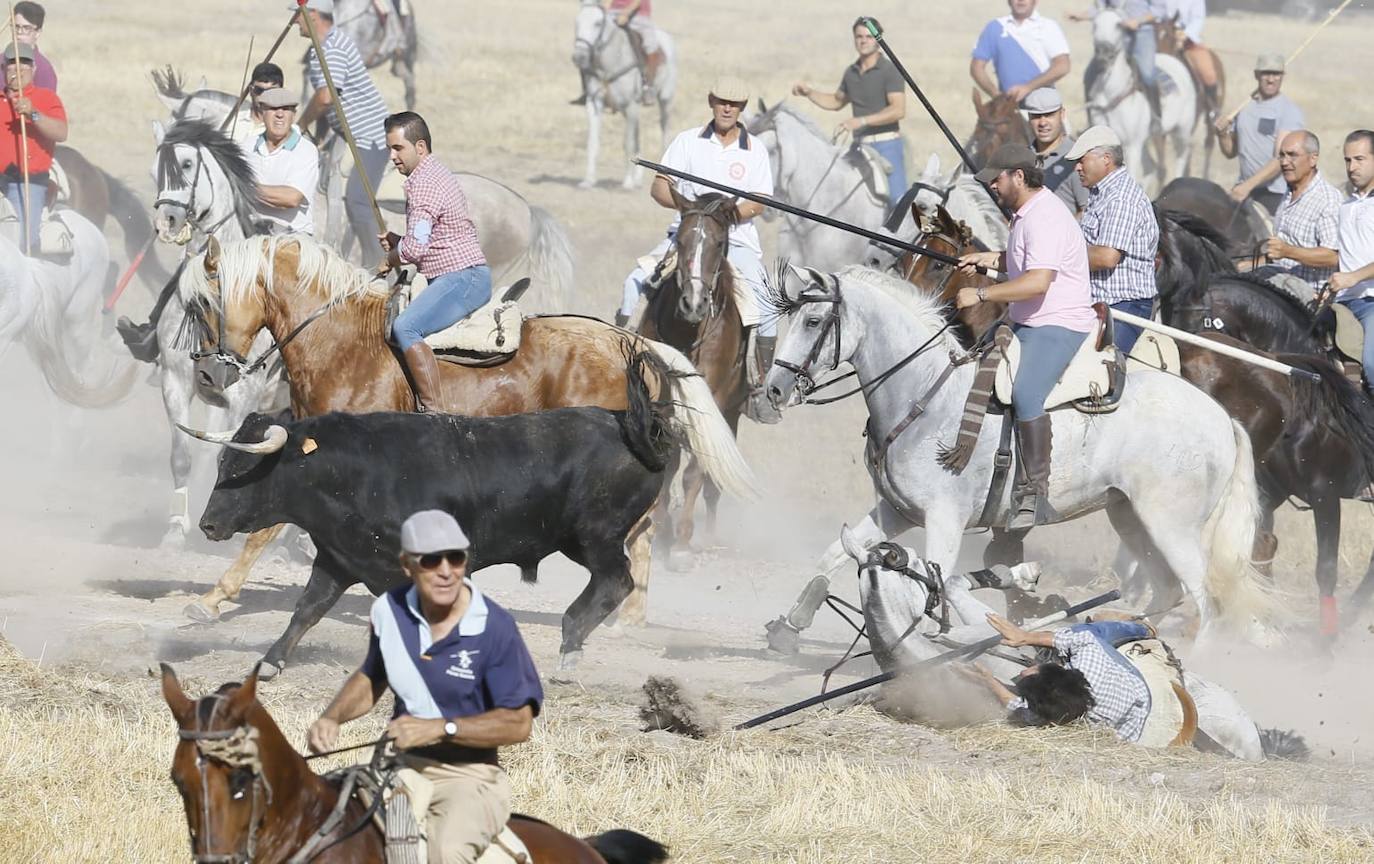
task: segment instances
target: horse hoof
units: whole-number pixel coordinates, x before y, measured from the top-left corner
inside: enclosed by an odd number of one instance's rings
[[[798,654],[800,649],[800,631],[788,624],[785,618],[780,617],[766,624],[768,650],[786,656],[794,656]]]
[[[261,681],[269,681],[275,678],[285,670],[285,663],[266,658],[260,662],[258,669],[258,679]]]
[[[583,651],[579,649],[574,651],[564,652],[560,654],[556,672],[571,672],[578,666],[582,658]]]
[[[595,179],[588,178],[581,181],[577,184],[577,188],[582,189],[591,189],[595,187],[596,183]]]
[[[217,605],[212,606],[199,599],[183,608],[183,614],[192,621],[205,624],[216,623],[221,616]]]
[[[679,549],[673,551],[669,554],[668,565],[669,570],[675,572],[682,572],[690,570],[693,565],[693,557],[691,553],[684,550]]]
[[[1035,592],[1042,573],[1042,566],[1037,562],[1024,562],[1010,567],[1014,585],[1025,592]]]
[[[162,537],[159,544],[160,548],[166,550],[180,550],[185,548],[187,544],[187,540],[185,532],[179,524],[171,524]]]

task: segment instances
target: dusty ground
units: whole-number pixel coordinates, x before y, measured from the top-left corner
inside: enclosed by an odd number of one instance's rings
[[[107,722],[138,725],[157,715],[144,671],[164,660],[206,685],[242,675],[283,629],[305,571],[300,565],[269,562],[221,623],[210,628],[186,623],[180,608],[216,578],[237,546],[192,539],[184,549],[158,548],[167,496],[166,428],[155,387],[140,387],[129,401],[102,414],[57,407],[19,351],[0,359],[0,391],[15,408],[0,434],[5,495],[0,496],[0,632],[30,658],[96,674],[134,694]],[[1312,765],[1247,768],[1192,754],[1142,757],[1099,737],[1045,745],[1032,735],[949,734],[895,723],[869,711],[804,722],[775,746],[800,761],[769,765],[773,783],[797,791],[835,767],[933,772],[903,782],[992,785],[1003,774],[1068,791],[1090,778],[1144,811],[1183,807],[1182,824],[1215,839],[1226,829],[1187,815],[1219,802],[1253,813],[1316,811],[1291,832],[1306,839],[1345,827],[1374,827],[1374,739],[1365,663],[1374,656],[1369,616],[1349,623],[1335,659],[1312,652],[1302,639],[1312,614],[1310,519],[1284,512],[1279,579],[1297,593],[1295,647],[1282,657],[1246,652],[1187,659],[1233,688],[1262,724],[1299,729],[1315,747]],[[773,429],[744,424],[741,444],[769,490],[760,506],[725,503],[719,534],[688,573],[655,570],[647,630],[598,631],[573,682],[550,681],[550,704],[566,703],[561,729],[583,723],[600,741],[633,738],[635,692],[649,673],[675,675],[708,694],[728,723],[811,693],[853,635],[841,621],[824,613],[797,658],[779,659],[763,652],[762,622],[786,610],[819,551],[871,504],[860,456],[861,405],[798,410]],[[578,310],[608,315],[631,260],[654,243],[666,216],[641,193],[622,193],[618,117],[607,120],[599,189],[579,192],[583,114],[565,104],[578,87],[571,65],[571,3],[542,0],[493,7],[415,0],[425,26],[419,102],[449,163],[499,178],[559,216],[578,249]],[[250,34],[262,52],[284,22],[280,1],[198,2],[192,15],[143,0],[119,4],[74,0],[52,9],[42,45],[57,66],[73,122],[72,144],[143,193],[150,193],[151,119],[162,116],[146,71],[168,62],[222,90],[237,89]],[[750,4],[663,0],[657,17],[677,35],[684,62],[673,129],[705,121],[703,90],[718,67],[740,71],[771,103],[796,79],[833,83],[850,54],[847,26],[860,11],[880,17],[894,46],[957,131],[970,126],[966,53],[983,21],[1005,7],[994,0],[921,8],[888,0],[861,8],[819,0]],[[1366,120],[1340,94],[1364,88],[1360,59],[1374,29],[1362,14],[1330,26],[1292,68],[1287,88],[1328,145]],[[302,724],[358,660],[369,597],[355,591],[305,639],[284,679],[266,685],[274,705]],[[533,589],[502,567],[482,574],[481,585],[514,611],[541,667],[552,674],[560,615],[587,577],[562,559],[547,563]],[[1100,588],[1115,545],[1103,520],[1091,519],[1033,534],[1029,554],[1050,563],[1051,587],[1070,585],[1078,597]],[[742,837],[737,844],[693,846],[692,832],[659,813],[685,860],[837,860],[844,840],[801,823],[768,826],[769,848]],[[1207,34],[1229,67],[1232,96],[1246,90],[1245,70],[1256,50],[1292,50],[1307,26],[1271,17],[1235,16],[1210,21]],[[160,762],[134,793],[173,851],[183,828]],[[1367,509],[1347,506],[1341,590],[1362,574],[1374,539]],[[905,126],[914,170],[936,147],[951,162],[932,124],[913,112]],[[928,860],[1013,860],[1020,851],[979,842],[960,854],[943,845]],[[0,765],[0,787],[40,776],[31,759]],[[1287,860],[1337,860],[1318,844],[1293,843]],[[1237,860],[1237,848],[1220,844],[1185,860]],[[6,860],[45,860],[44,848],[20,841]],[[0,722],[19,730],[30,716],[0,701]],[[1086,27],[1068,25],[1078,66],[1086,60]],[[1080,860],[1089,850],[1057,849],[1027,860]],[[749,753],[763,745],[740,738],[706,745]],[[840,684],[872,672],[861,660],[836,673]],[[911,860],[919,849],[892,856],[868,849],[857,860]],[[128,296],[128,312],[148,306],[150,293],[135,287]],[[1322,161],[1328,176],[1341,176],[1337,152],[1330,145]],[[384,93],[399,106],[399,83],[379,72]],[[654,158],[662,151],[656,130],[649,130],[644,152]],[[1041,8],[1059,17],[1077,4],[1052,0]],[[75,846],[46,860],[90,860]],[[945,831],[985,831],[956,821],[937,822]],[[301,44],[293,35],[282,57],[299,57]],[[965,550],[971,563],[983,544],[973,536]],[[1143,860],[1119,846],[1110,860]],[[1069,84],[1070,107],[1082,102],[1078,85]],[[561,816],[560,802],[533,799]]]

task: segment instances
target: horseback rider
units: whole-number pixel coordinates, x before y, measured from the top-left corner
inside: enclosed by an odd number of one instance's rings
[[[1079,222],[1088,245],[1088,254],[1093,300],[1142,318],[1150,318],[1158,291],[1155,274],[1155,264],[1159,240],[1159,229],[1152,203],[1138,182],[1125,168],[1121,139],[1108,126],[1094,126],[1085,131],[1064,159],[1076,163],[1076,172],[1090,193],[1090,201]],[[1138,326],[1115,320],[1113,334],[1115,344],[1122,354],[1128,354],[1142,332]]]
[[[47,202],[49,174],[56,145],[66,140],[68,135],[67,116],[62,102],[54,92],[34,85],[34,47],[19,41],[8,46],[4,50],[5,99],[0,100],[0,181],[4,186],[4,194],[18,216],[22,249],[39,252],[41,216]],[[30,212],[25,209],[25,184],[27,184]]]
[[[976,179],[990,185],[1000,202],[1014,211],[1006,252],[978,252],[962,255],[960,267],[970,273],[978,266],[1005,271],[1009,281],[988,286],[961,288],[955,300],[959,309],[985,302],[1005,302],[1021,347],[1021,360],[1013,385],[1012,398],[1017,437],[1017,474],[1008,529],[1026,529],[1056,518],[1047,500],[1051,462],[1052,425],[1043,403],[1097,322],[1091,304],[1087,244],[1073,215],[1055,194],[1044,188],[1044,174],[1033,151],[1023,144],[1008,144],[998,149]]]
[[[1349,133],[1344,142],[1344,160],[1351,193],[1340,207],[1338,228],[1339,258],[1338,271],[1329,278],[1329,285],[1337,302],[1347,305],[1360,321],[1365,333],[1362,362],[1365,390],[1374,392],[1374,269],[1374,131],[1363,129]]]
[[[645,105],[653,105],[655,100],[654,82],[657,71],[665,59],[659,41],[657,29],[651,19],[652,9],[651,0],[602,0],[601,5],[607,14],[613,15],[616,26],[626,30],[640,67],[642,79],[641,102]],[[587,99],[588,75],[583,72],[583,92],[569,104],[584,105]]]
[[[1031,90],[1051,86],[1070,72],[1069,45],[1057,21],[1040,15],[1036,8],[1039,0],[1008,0],[1010,14],[989,22],[980,33],[970,60],[970,75],[979,88],[994,97],[1002,93],[1019,103]],[[996,75],[995,82],[987,67],[991,62]]]
[[[1167,0],[1166,5],[1167,16],[1184,34],[1182,49],[1183,59],[1197,79],[1209,104],[1216,106],[1219,102],[1219,72],[1210,49],[1202,42],[1202,32],[1206,18],[1206,0]]]
[[[1271,279],[1301,280],[1303,289],[1317,294],[1339,265],[1338,246],[1338,228],[1341,194],[1320,175],[1319,167],[1320,142],[1316,135],[1304,129],[1289,133],[1280,143],[1279,163],[1287,189],[1275,215],[1273,236],[1263,246],[1267,263],[1256,271],[1258,275]],[[1301,300],[1311,299],[1300,294]]]
[[[1230,193],[1235,202],[1243,202],[1248,198],[1260,203],[1270,214],[1274,214],[1286,188],[1281,177],[1277,156],[1280,141],[1289,133],[1306,127],[1304,116],[1298,106],[1280,92],[1285,74],[1285,61],[1283,55],[1267,53],[1258,56],[1254,72],[1258,85],[1252,99],[1237,115],[1219,118],[1216,125],[1218,146],[1222,155],[1229,159],[1239,157],[1239,180]]]
[[[544,697],[536,669],[511,614],[479,591],[467,577],[471,543],[452,515],[436,509],[413,513],[402,525],[400,564],[411,583],[386,592],[372,604],[367,656],[308,731],[307,745],[317,754],[335,748],[340,726],[368,713],[388,687],[395,695],[394,714],[386,729],[401,754],[400,762],[434,784],[426,818],[429,862],[448,864],[473,864],[505,827],[511,812],[511,786],[498,760],[498,747],[526,742]]]
[[[298,98],[285,88],[274,88],[263,93],[255,100],[265,124],[246,156],[253,168],[258,185],[258,210],[272,227],[272,233],[296,233],[314,236],[312,198],[319,183],[319,150],[294,127]]]
[[[668,147],[661,161],[665,166],[757,194],[773,195],[773,178],[767,149],[755,140],[738,121],[748,99],[747,85],[735,77],[718,77],[707,96],[713,117],[705,127],[694,127],[681,132]],[[737,218],[729,233],[728,259],[752,292],[760,309],[766,309],[768,295],[760,241],[753,219],[764,211],[763,204],[742,200],[736,203]],[[650,273],[640,265],[625,280],[621,309],[616,313],[616,326],[626,326]],[[771,369],[776,342],[776,317],[763,314],[757,327],[756,346],[760,370]],[[661,206],[677,211],[671,190],[674,180],[659,174],[653,181],[649,194]],[[676,214],[664,240],[649,254],[658,261],[672,248],[680,219]],[[684,180],[677,188],[678,194],[690,200],[713,191]]]
[[[58,84],[57,76],[52,64],[41,52],[38,47],[38,40],[42,32],[46,16],[44,7],[38,3],[22,0],[13,6],[14,18],[14,37],[20,43],[32,46],[34,61],[34,70],[33,83],[36,87],[56,92]]]
[[[398,268],[404,263],[415,264],[429,284],[397,318],[392,327],[392,339],[403,354],[416,394],[417,412],[441,411],[444,406],[442,379],[434,353],[423,337],[446,329],[487,303],[492,295],[491,273],[482,251],[463,190],[451,171],[432,154],[432,137],[422,116],[408,111],[388,116],[385,121],[386,139],[395,167],[405,178],[407,232],[403,238],[393,232],[378,236],[389,268]]]
[[[1136,71],[1142,90],[1148,98],[1153,120],[1157,123],[1162,116],[1156,62],[1158,46],[1154,23],[1168,18],[1168,10],[1164,0],[1095,0],[1093,10],[1086,14],[1071,14],[1067,17],[1072,21],[1090,20],[1097,14],[1110,8],[1121,16],[1120,26],[1125,32],[1126,49]],[[1102,72],[1102,66],[1095,57],[1084,72],[1084,94],[1090,93],[1095,82]]]
[[[852,104],[853,116],[839,124],[835,133],[850,132],[856,144],[869,145],[888,162],[889,204],[896,205],[908,188],[905,166],[905,150],[898,122],[905,117],[905,83],[890,61],[884,56],[868,27],[869,18],[859,17],[852,26],[852,35],[859,58],[845,69],[839,87],[832,93],[821,92],[801,81],[793,85],[792,94],[807,98],[823,110],[837,111]],[[873,18],[873,25],[881,31],[880,24]]]
[[[1063,103],[1060,93],[1053,87],[1037,88],[1026,96],[1020,105],[1028,117],[1033,137],[1032,145],[1036,153],[1045,176],[1045,186],[1057,195],[1076,216],[1087,207],[1089,195],[1073,164],[1063,157],[1074,147],[1075,139],[1066,133]]]

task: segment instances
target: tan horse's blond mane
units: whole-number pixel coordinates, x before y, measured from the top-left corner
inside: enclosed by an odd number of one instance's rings
[[[297,294],[317,296],[322,302],[332,305],[365,298],[385,298],[391,289],[385,281],[374,279],[371,272],[353,265],[328,246],[302,235],[273,235],[252,237],[222,245],[218,268],[220,284],[218,288],[211,283],[205,271],[203,253],[190,261],[181,279],[179,290],[183,301],[200,300],[219,310],[224,303],[233,304],[245,299],[256,289],[259,281],[268,286],[273,284],[279,251],[295,246],[298,256],[295,277],[295,290]]]

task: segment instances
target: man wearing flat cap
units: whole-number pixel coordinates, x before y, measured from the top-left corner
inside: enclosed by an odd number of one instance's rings
[[[1006,273],[1008,281],[988,286],[961,288],[955,299],[960,309],[984,302],[1008,303],[1007,312],[1020,343],[1021,359],[1013,384],[1012,399],[1016,422],[1017,466],[1008,530],[1026,529],[1058,518],[1048,500],[1052,444],[1052,422],[1044,407],[1045,400],[1097,322],[1092,308],[1086,244],[1079,226],[1063,201],[1044,187],[1044,173],[1033,150],[1024,144],[1006,144],[993,153],[986,167],[976,175],[979,181],[990,186],[1000,203],[1013,212],[1006,252],[974,252],[961,257],[961,269],[993,268]]]
[[[1075,172],[1073,163],[1065,160],[1064,156],[1074,145],[1075,139],[1066,134],[1063,103],[1059,92],[1054,87],[1043,87],[1032,91],[1021,103],[1021,109],[1027,113],[1033,137],[1032,144],[1044,173],[1044,186],[1058,196],[1076,216],[1088,206],[1088,192]]]
[[[525,742],[544,698],[537,672],[511,614],[481,593],[467,577],[470,541],[451,514],[438,510],[422,510],[402,523],[400,564],[411,583],[386,592],[373,603],[367,656],[308,732],[308,744],[315,753],[335,748],[340,726],[369,712],[388,687],[395,694],[395,711],[386,731],[402,754],[402,763],[434,784],[426,818],[429,864],[473,864],[505,826],[511,811],[511,788],[498,760],[497,748]]]
[[[20,248],[39,253],[41,214],[46,205],[49,176],[56,145],[67,139],[68,127],[64,105],[53,91],[33,85],[35,70],[33,45],[12,42],[4,50],[4,99],[0,101],[0,188],[18,215],[21,231]],[[29,212],[24,209],[25,184],[28,188]]]
[[[1219,150],[1227,159],[1239,157],[1239,180],[1231,191],[1232,198],[1239,202],[1252,199],[1261,204],[1272,216],[1287,190],[1278,161],[1279,144],[1289,133],[1304,129],[1306,125],[1303,113],[1289,98],[1280,93],[1285,71],[1285,60],[1281,54],[1265,53],[1258,56],[1254,72],[1257,86],[1250,102],[1231,121],[1229,117],[1221,118],[1217,124]]]
[[[314,235],[312,198],[319,181],[319,154],[317,149],[294,125],[298,98],[288,90],[279,87],[264,91],[255,101],[264,123],[264,130],[255,139],[247,157],[254,169],[258,184],[259,211],[272,226],[272,233],[294,233]]]

